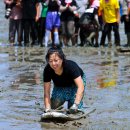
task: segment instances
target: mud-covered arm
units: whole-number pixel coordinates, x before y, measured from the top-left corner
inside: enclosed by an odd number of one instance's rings
[[[84,91],[84,86],[83,81],[81,76],[80,76],[75,79],[74,80],[75,83],[78,88],[77,90],[76,97],[74,103],[78,105],[82,99]]]
[[[46,110],[50,110],[51,108],[51,103],[50,96],[51,86],[51,82],[44,82],[44,102],[45,108]]]

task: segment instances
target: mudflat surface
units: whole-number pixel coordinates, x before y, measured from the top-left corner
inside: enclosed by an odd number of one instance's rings
[[[40,116],[43,111],[43,83],[42,81],[43,77],[42,73],[45,65],[45,56],[47,49],[39,47],[11,47],[6,45],[8,42],[8,20],[4,20],[4,5],[1,3],[4,1],[0,1],[1,12],[0,17],[1,26],[0,27],[0,85],[0,129],[3,130],[45,130],[49,129],[54,130],[70,130],[74,129],[79,130],[130,130],[130,52],[128,51],[126,52],[122,51],[114,46],[110,47],[100,48],[85,47],[83,48],[79,47],[75,47],[63,48],[64,53],[65,53],[67,58],[75,61],[84,71],[86,75],[87,81],[87,88],[85,89],[84,102],[87,108],[96,108],[96,111],[85,118],[80,120],[61,123],[55,122],[40,122]],[[124,44],[126,43],[126,39],[121,25],[121,29],[120,33],[121,37],[121,43]]]

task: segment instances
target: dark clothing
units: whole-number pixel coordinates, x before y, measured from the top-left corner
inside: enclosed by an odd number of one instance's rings
[[[130,33],[130,14],[129,17],[129,21],[126,21],[125,17],[127,16],[125,14],[124,16],[124,29],[126,34],[129,33]]]
[[[24,43],[25,45],[29,43],[30,43],[30,35],[32,40],[32,45],[36,43],[37,39],[37,29],[35,20],[36,14],[36,2],[37,4],[38,0],[22,0],[23,14],[23,25],[24,39]]]
[[[30,19],[35,18],[36,14],[36,6],[37,0],[22,0],[23,14],[23,19]]]
[[[120,46],[120,38],[119,31],[119,27],[118,23],[114,22],[116,23],[106,23],[104,26],[103,32],[102,33],[100,45],[104,45],[103,46],[105,45],[105,41],[107,34],[109,34],[111,31],[112,29],[114,31],[115,39],[115,44],[116,46]]]
[[[45,28],[46,18],[44,17],[40,17],[37,23],[38,31],[38,43],[42,46],[44,35],[45,37]]]
[[[50,66],[48,63],[44,70],[44,76],[43,74],[44,80],[44,82],[51,82],[49,81],[53,80],[55,86],[60,87],[71,87],[69,86],[76,84],[74,83],[74,79],[75,79],[80,76],[82,77],[83,76],[83,72],[81,68],[74,62],[70,60],[65,60],[64,64],[63,65],[63,71],[62,75],[57,75],[54,71]]]
[[[12,19],[10,19],[9,22],[9,41],[10,43],[14,43],[15,41],[15,35],[17,32],[17,39],[18,43],[21,43],[22,41],[22,23],[21,19],[16,20]]]
[[[57,11],[58,13],[59,9],[59,6],[56,1],[54,1],[50,0],[48,6],[48,11],[50,12]]]
[[[23,19],[23,23],[24,35],[24,41],[25,45],[29,43],[30,41],[30,35],[32,40],[32,45],[36,43],[35,42],[37,39],[37,30],[36,26],[35,19]]]
[[[74,13],[72,12],[68,9],[66,10],[65,11],[61,13],[61,21],[72,21],[70,20],[74,21],[75,17]],[[77,1],[73,0],[72,1],[70,4],[70,6],[77,6],[76,3],[76,2]],[[62,6],[66,6],[65,0],[62,0],[61,3]]]

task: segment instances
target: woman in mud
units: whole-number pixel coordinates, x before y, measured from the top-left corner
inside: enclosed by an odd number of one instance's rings
[[[46,58],[47,64],[45,67],[43,75],[44,77],[44,98],[45,112],[48,112],[52,110],[50,109],[55,109],[59,107],[64,104],[65,101],[68,101],[68,107],[71,112],[75,112],[79,109],[81,109],[83,105],[83,100],[82,102],[84,91],[84,89],[86,85],[85,75],[83,71],[74,61],[68,60],[66,59],[64,54],[60,47],[53,47],[49,49],[46,55]],[[53,81],[54,85],[54,87],[52,92],[52,96],[50,97],[51,84],[51,80]]]

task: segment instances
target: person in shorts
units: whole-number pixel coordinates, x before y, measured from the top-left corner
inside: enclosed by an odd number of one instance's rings
[[[61,13],[61,18],[60,16],[61,20],[61,26],[62,34],[61,34],[63,38],[64,47],[65,46],[69,46],[68,41],[69,43],[70,38],[72,42],[72,39],[75,32],[75,11],[77,11],[77,5],[75,0],[62,0],[61,3],[60,9]]]
[[[59,33],[60,21],[59,8],[61,3],[60,0],[47,0],[46,3],[47,6],[48,4],[48,9],[46,17],[46,24],[45,39],[45,47],[49,46],[48,45],[48,42],[50,37],[51,31],[52,33],[52,38],[53,36],[52,40],[53,38],[53,44],[58,45],[59,43]]]

